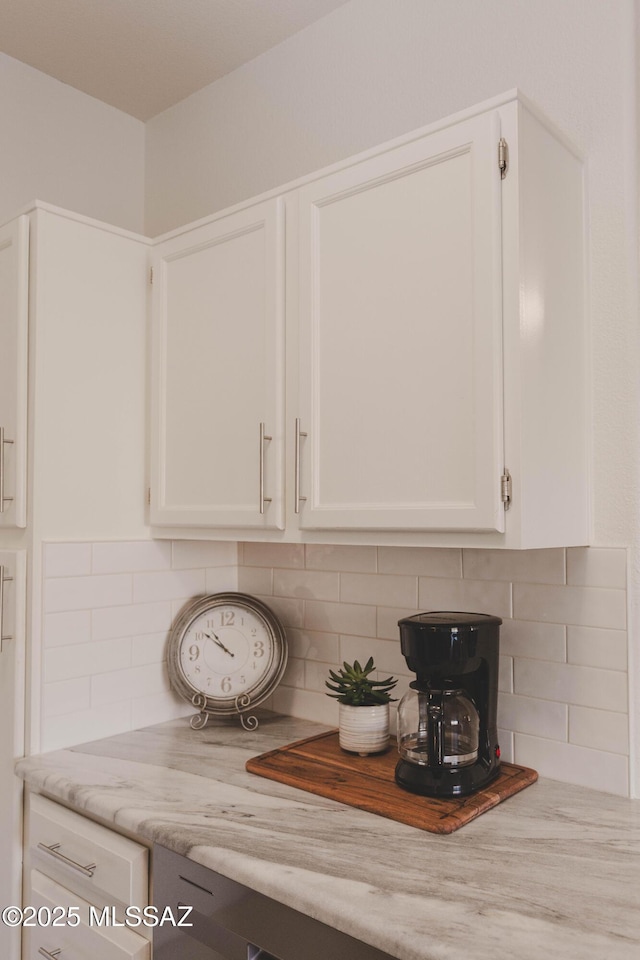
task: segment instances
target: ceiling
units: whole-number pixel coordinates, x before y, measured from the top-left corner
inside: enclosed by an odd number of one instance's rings
[[[0,0],[0,51],[145,122],[152,117],[286,39],[343,4],[347,0]]]

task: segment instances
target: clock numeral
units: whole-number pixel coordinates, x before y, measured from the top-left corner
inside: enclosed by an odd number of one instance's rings
[[[200,648],[196,644],[192,644],[189,648],[189,658],[192,663],[197,660],[200,654]]]
[[[230,626],[234,624],[235,620],[235,611],[221,611],[220,620],[221,626]]]
[[[221,684],[221,688],[223,693],[229,693],[232,688],[231,682],[231,678],[227,676],[222,679]]]
[[[260,640],[254,640],[254,657],[259,658],[263,657],[265,654],[264,641]]]

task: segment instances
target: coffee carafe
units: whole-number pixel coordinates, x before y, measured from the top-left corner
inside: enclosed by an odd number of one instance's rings
[[[464,796],[482,788],[498,775],[500,758],[496,724],[500,618],[489,615],[438,611],[420,614],[399,620],[401,648],[409,667],[417,676],[398,706],[398,748],[400,755],[395,774],[397,783],[407,790],[424,795],[438,797]]]

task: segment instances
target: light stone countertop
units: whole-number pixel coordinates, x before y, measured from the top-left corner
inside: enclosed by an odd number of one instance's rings
[[[246,759],[328,728],[314,723],[262,713],[259,730],[245,733],[235,722],[215,722],[201,731],[190,730],[187,720],[177,720],[98,741],[21,760],[16,768],[32,790],[43,793],[148,842],[156,842],[404,960],[541,960],[637,960],[640,956],[640,802],[542,779],[450,835],[433,835],[245,772]]]

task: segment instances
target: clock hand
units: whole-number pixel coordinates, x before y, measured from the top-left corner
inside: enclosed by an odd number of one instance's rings
[[[206,636],[211,639],[226,653],[231,657],[235,657],[235,654],[226,647],[220,640],[215,633],[209,633],[205,632]]]

